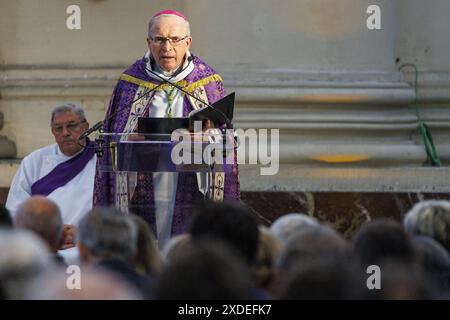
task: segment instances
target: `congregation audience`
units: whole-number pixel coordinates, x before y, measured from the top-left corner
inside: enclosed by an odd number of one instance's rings
[[[330,226],[307,215],[296,213],[283,215],[268,226],[258,225],[250,210],[245,205],[225,203],[202,203],[193,214],[188,232],[175,236],[160,251],[153,233],[146,221],[133,214],[126,214],[114,208],[98,207],[91,210],[80,220],[75,239],[81,262],[78,266],[83,278],[83,284],[79,291],[67,288],[69,264],[63,264],[57,253],[63,238],[63,224],[58,205],[48,198],[33,195],[19,206],[12,220],[6,208],[1,208],[0,243],[0,299],[100,299],[225,300],[229,299],[346,300],[375,299],[389,300],[450,299],[450,256],[449,251],[450,201],[425,201],[417,204],[404,215],[403,225],[391,219],[378,219],[365,223],[356,231],[351,240],[347,240]],[[374,280],[376,270],[379,270],[379,280]]]

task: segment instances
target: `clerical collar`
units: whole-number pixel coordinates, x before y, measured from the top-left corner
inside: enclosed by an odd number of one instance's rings
[[[183,67],[181,64],[176,70],[172,71],[165,71],[159,67],[156,63],[155,64],[153,59],[152,67],[153,71],[159,74],[160,75],[167,77],[174,77],[178,74],[179,74]]]
[[[173,72],[165,72],[155,63],[152,64],[151,61],[155,59],[150,58],[150,53],[148,50],[145,55],[146,61],[146,68],[152,71],[164,79],[169,80],[169,78],[171,82],[177,82],[183,79],[188,75],[194,70],[194,64],[189,62],[186,58],[182,65]],[[162,80],[147,70],[146,72],[148,76],[159,81]],[[192,56],[189,51],[186,53],[186,57]]]

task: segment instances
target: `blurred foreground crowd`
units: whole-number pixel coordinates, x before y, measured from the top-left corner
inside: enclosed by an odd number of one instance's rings
[[[57,205],[45,197],[31,197],[21,205],[13,220],[6,209],[1,208],[0,249],[0,298],[5,299],[181,299],[250,299],[254,300],[285,299],[448,299],[450,295],[450,201],[426,201],[417,204],[404,215],[403,224],[387,219],[369,221],[361,226],[351,239],[345,239],[330,226],[305,214],[294,213],[281,216],[268,227],[257,224],[252,212],[243,205],[231,204],[204,203],[193,213],[188,232],[174,237],[160,250],[150,229],[145,221],[133,214],[125,214],[113,208],[95,208],[85,215],[79,224],[76,235],[78,263],[67,262],[58,254],[63,226]]]

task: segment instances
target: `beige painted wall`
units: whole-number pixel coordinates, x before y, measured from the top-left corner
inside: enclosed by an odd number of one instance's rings
[[[396,13],[395,0],[319,0],[309,1],[287,0],[278,1],[264,0],[251,0],[241,1],[237,0],[219,1],[197,0],[187,2],[192,5],[186,6],[188,14],[196,22],[193,26],[194,33],[198,39],[197,52],[220,67],[243,70],[282,68],[289,71],[310,70],[315,72],[327,70],[367,70],[371,69],[392,71],[394,62],[393,58],[395,42],[395,26],[393,17]],[[382,30],[373,32],[366,29],[366,8],[371,4],[380,4],[384,15]],[[202,19],[203,13],[210,11],[201,9],[206,8],[223,14],[214,14]]]
[[[450,42],[449,38],[450,22],[450,1],[446,0],[432,0],[428,1],[416,0],[398,0],[398,35],[397,48],[396,52],[402,63],[408,62],[417,64],[420,70],[427,72],[431,71],[438,72],[450,72]]]
[[[394,61],[386,57],[393,57],[395,45],[395,0],[319,0],[311,1],[285,0],[277,2],[269,0],[227,0],[221,1],[199,0],[159,1],[137,0],[126,1],[118,0],[87,0],[75,1],[81,6],[82,30],[67,30],[66,25],[66,7],[75,2],[70,0],[19,0],[13,1],[1,0],[0,21],[0,37],[2,41],[0,56],[0,65],[85,65],[93,66],[126,65],[145,52],[146,27],[149,17],[157,10],[169,7],[185,11],[191,21],[194,40],[193,50],[219,68],[284,68],[316,71],[322,69],[363,69],[392,70]],[[383,30],[375,32],[368,31],[366,27],[366,9],[369,4],[379,4],[383,11]]]
[[[154,12],[167,6],[180,9],[180,1],[168,0],[133,0],[129,1],[115,0],[43,0],[39,1],[31,0],[0,0],[0,38],[2,42],[0,54],[0,65],[70,65],[74,66],[83,65],[95,66],[102,65],[126,65],[142,54],[145,48],[146,28],[149,16]],[[73,4],[78,4],[81,9],[81,30],[67,30],[66,25],[66,8]]]

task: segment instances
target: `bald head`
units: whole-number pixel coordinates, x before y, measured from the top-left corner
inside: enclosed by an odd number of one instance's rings
[[[59,247],[63,225],[59,208],[54,202],[44,197],[38,196],[33,196],[20,205],[14,217],[14,224],[16,228],[28,229],[36,233],[46,241],[52,251],[57,251]]]

